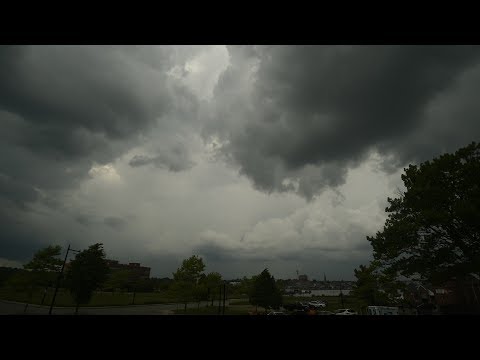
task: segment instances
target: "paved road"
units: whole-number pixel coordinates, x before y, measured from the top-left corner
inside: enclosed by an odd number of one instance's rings
[[[113,306],[109,307],[79,307],[79,314],[84,315],[173,315],[173,310],[185,308],[183,304],[154,304],[150,305]],[[0,300],[0,315],[20,314],[35,315],[47,315],[49,311],[49,307],[29,304],[25,312],[25,304],[22,303]],[[75,307],[54,307],[52,313],[56,315],[71,315],[75,313]],[[198,304],[193,302],[192,304],[188,304],[188,308],[197,308]],[[203,307],[207,305],[207,302],[203,302],[199,305]],[[228,305],[228,300],[225,304]]]

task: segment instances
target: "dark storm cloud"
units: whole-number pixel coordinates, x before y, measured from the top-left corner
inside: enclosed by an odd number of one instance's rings
[[[476,46],[276,46],[263,48],[258,47],[248,53],[244,48],[233,48],[230,54],[236,58],[222,76],[215,91],[217,98],[217,122],[208,125],[210,133],[218,133],[226,143],[221,151],[240,166],[241,172],[252,179],[256,187],[265,191],[287,191],[293,188],[284,184],[284,179],[295,178],[300,182],[298,192],[308,198],[326,186],[336,186],[343,183],[347,169],[356,166],[373,150],[391,155],[396,167],[407,161],[421,159],[444,148],[444,141],[448,141],[448,133],[427,141],[427,146],[422,146],[420,134],[428,138],[431,134],[426,129],[427,118],[424,113],[431,102],[454,86],[459,77],[478,63],[480,58],[480,47]],[[246,72],[244,64],[256,64],[257,69],[255,73],[253,87],[249,96],[229,101],[224,95],[232,92]],[[461,140],[473,141],[480,133],[480,126],[463,116],[450,121],[450,125],[468,125]],[[232,119],[238,124],[225,130],[225,119]],[[241,115],[228,113],[228,109],[239,108],[244,108]]]
[[[295,271],[300,268],[301,272],[308,274],[310,278],[323,279],[323,272],[327,272],[330,280],[354,280],[353,270],[360,264],[365,264],[370,260],[371,249],[364,246],[359,246],[351,251],[347,251],[338,256],[332,256],[323,250],[313,249],[291,253],[287,252],[273,256],[265,254],[261,255],[251,253],[243,251],[234,251],[226,249],[221,246],[213,244],[205,244],[194,249],[194,253],[199,254],[209,266],[209,269],[215,269],[227,277],[237,277],[241,274],[253,275],[260,273],[266,266],[276,277],[285,279],[296,277]],[[244,265],[248,263],[247,267]]]
[[[0,256],[22,259],[19,254],[36,244],[48,244],[60,231],[56,224],[38,232],[28,218],[33,207],[27,205],[35,203],[59,211],[55,216],[68,212],[69,191],[77,188],[89,175],[89,171],[95,163],[102,165],[113,161],[134,147],[143,143],[152,127],[167,137],[170,132],[175,133],[175,127],[168,124],[169,119],[178,115],[184,125],[190,120],[185,113],[195,107],[195,98],[183,87],[169,80],[165,73],[185,55],[173,53],[169,47],[105,46],[0,46],[0,207],[6,214],[15,212],[15,216],[2,219],[2,247]],[[127,224],[121,219],[105,219],[105,225],[118,229]],[[91,220],[83,216],[72,216],[72,220],[83,225],[84,231]]]
[[[1,46],[0,52],[0,120],[2,124],[0,166],[1,172],[5,177],[0,184],[4,194],[9,189],[18,194],[20,201],[35,200],[33,189],[59,189],[71,187],[86,177],[93,163],[105,164],[113,160],[138,142],[138,135],[144,134],[154,126],[158,126],[158,119],[178,110],[177,102],[185,101],[186,106],[194,99],[180,87],[167,83],[166,72],[173,63],[173,59],[168,50],[160,48],[91,46]],[[21,194],[10,187],[13,182],[25,189]]]
[[[28,223],[22,219],[22,214],[18,208],[9,206],[9,204],[4,202],[0,199],[0,257],[3,258],[24,262],[28,261],[36,250],[37,250],[48,244],[49,239],[30,227]]]
[[[118,217],[106,217],[104,220],[105,225],[106,225],[116,230],[120,230],[124,229],[127,225],[127,221],[125,219]]]
[[[94,46],[42,46],[38,47],[5,47],[0,50],[0,73],[2,80],[0,87],[1,109],[17,114],[31,124],[51,141],[41,142],[36,146],[58,147],[63,151],[71,151],[67,144],[62,143],[63,138],[49,135],[69,134],[73,130],[84,129],[96,133],[101,133],[110,138],[124,138],[143,128],[154,120],[155,111],[166,108],[168,104],[165,98],[159,96],[155,107],[145,102],[138,87],[140,79],[135,79],[128,70],[135,70],[135,64],[117,49]],[[158,74],[145,68],[146,76]],[[25,141],[28,143],[32,135],[27,133]]]
[[[87,215],[83,214],[80,214],[76,216],[75,219],[77,222],[85,226],[86,226],[90,225],[92,221],[91,222],[91,217]]]
[[[217,244],[205,243],[193,249],[193,252],[204,258],[206,262],[210,263],[211,262],[228,261],[236,258],[235,254],[222,247]]]
[[[190,157],[185,146],[177,145],[158,155],[153,157],[148,156],[144,155],[136,155],[129,161],[129,165],[133,167],[137,167],[146,165],[151,164],[159,168],[166,168],[170,171],[177,172],[186,170],[191,168],[194,164],[190,159]]]
[[[2,198],[10,200],[14,203],[21,206],[25,206],[25,203],[35,201],[38,197],[37,192],[29,186],[13,180],[6,175],[0,173],[0,198]]]

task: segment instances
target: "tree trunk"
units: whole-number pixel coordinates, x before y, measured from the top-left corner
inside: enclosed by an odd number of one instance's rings
[[[187,308],[187,303],[185,303],[184,306],[184,311],[186,314]]]
[[[75,315],[78,315],[79,305],[81,304],[78,303],[76,304]]]

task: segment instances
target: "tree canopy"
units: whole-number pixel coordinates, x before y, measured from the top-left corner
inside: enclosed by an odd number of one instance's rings
[[[69,289],[77,305],[84,304],[89,302],[95,290],[104,283],[107,278],[109,268],[105,258],[105,252],[102,244],[98,243],[91,246],[87,249],[77,254],[75,258],[70,264],[67,274],[67,281]]]
[[[23,266],[25,269],[40,272],[55,272],[59,271],[63,263],[62,259],[58,258],[61,253],[61,246],[57,245],[55,246],[52,245],[40,250],[35,253],[32,260]]]
[[[397,292],[403,288],[404,284],[400,282],[391,274],[385,274],[379,271],[378,262],[374,261],[367,265],[360,265],[359,268],[354,270],[355,276],[357,280],[353,288],[352,295],[361,300],[365,306],[372,305],[392,305],[398,301],[399,293]]]
[[[173,277],[175,281],[183,281],[197,284],[201,277],[205,268],[205,265],[202,258],[194,255],[189,258],[184,260],[183,261],[181,267],[177,269],[176,273],[173,273]]]
[[[410,276],[415,275],[434,284],[456,277],[460,278],[471,272],[480,273],[480,144],[472,143],[451,154],[445,154],[419,165],[410,165],[402,176],[406,190],[397,198],[388,198],[389,205],[386,209],[388,216],[384,228],[372,237],[367,237],[373,247],[374,257],[385,274]]]
[[[268,269],[264,269],[259,275],[254,278],[252,289],[251,288],[250,303],[253,305],[264,307],[266,309],[271,308],[278,309],[282,302],[282,297],[280,292],[276,284],[274,277],[269,273]]]
[[[50,245],[36,252],[31,260],[26,264],[24,266],[25,271],[16,272],[8,282],[9,285],[15,288],[27,288],[33,291],[33,288],[40,286],[46,286],[52,284],[56,277],[58,272],[63,264],[63,260],[57,257],[61,254],[61,246]]]
[[[206,277],[204,273],[205,265],[201,257],[194,255],[189,258],[182,261],[182,264],[173,275],[174,281],[170,289],[177,297],[181,301],[185,304],[185,312],[186,310],[187,302],[192,301],[199,301],[204,295],[206,289],[204,288],[203,283]]]
[[[123,290],[131,288],[133,283],[135,279],[134,275],[131,270],[127,269],[123,269],[121,270],[117,270],[111,271],[104,284],[104,288],[114,291],[117,289]]]

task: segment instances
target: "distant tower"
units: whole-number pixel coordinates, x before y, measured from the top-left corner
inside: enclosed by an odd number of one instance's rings
[[[297,277],[298,279],[299,273],[298,268],[296,271]]]
[[[326,276],[324,272],[324,282],[327,282]]]

